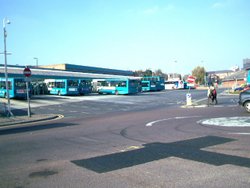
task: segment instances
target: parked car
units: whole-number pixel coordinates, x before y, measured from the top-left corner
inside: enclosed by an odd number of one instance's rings
[[[239,104],[244,107],[246,111],[250,113],[250,90],[244,90],[246,91],[242,91],[239,95]]]

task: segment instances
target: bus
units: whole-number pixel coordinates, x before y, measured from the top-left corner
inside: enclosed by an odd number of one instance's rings
[[[79,95],[79,79],[45,79],[44,81],[46,84],[48,88],[49,93],[55,95]]]
[[[185,87],[185,83],[181,80],[169,80],[165,82],[165,88],[166,90],[173,89],[184,89]]]
[[[26,83],[24,79],[25,78],[8,78],[8,84],[9,94],[9,98],[26,98],[27,96],[26,87]],[[7,98],[6,79],[4,78],[0,78],[0,97],[5,98]]]
[[[100,94],[110,94],[121,95],[130,94],[134,94],[138,93],[140,85],[139,84],[139,80],[137,79],[132,79],[126,78],[122,79],[114,79],[110,78],[112,79],[101,79],[93,80],[93,89],[94,91],[99,93]]]
[[[92,87],[91,80],[89,79],[79,79],[79,83],[78,90],[80,95],[84,95],[88,94],[92,92]]]
[[[141,83],[141,88],[142,92],[151,91],[156,91],[156,83],[153,81],[146,80],[148,81],[144,80],[142,80]]]
[[[151,76],[149,77],[143,77],[141,81],[142,87],[142,91],[159,91],[164,90],[164,84],[165,80],[164,77],[158,76]]]

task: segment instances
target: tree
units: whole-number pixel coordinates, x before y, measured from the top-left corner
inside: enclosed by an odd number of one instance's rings
[[[153,74],[152,70],[148,69],[144,72],[144,76],[152,76]]]
[[[156,72],[152,73],[156,76],[164,76],[164,74],[161,69],[158,69],[154,71]]]
[[[155,70],[155,72],[151,71],[153,70],[147,69],[145,71],[141,70],[134,71],[134,76],[142,77],[153,76],[159,76],[163,77],[167,80],[168,79],[168,75],[162,72],[162,70],[160,69]]]
[[[204,84],[205,82],[205,78],[204,80],[206,73],[205,68],[203,67],[198,66],[192,70],[192,75],[196,77],[196,83],[199,84]]]
[[[144,71],[140,70],[136,71],[134,71],[134,76],[139,77],[143,77],[144,75]]]

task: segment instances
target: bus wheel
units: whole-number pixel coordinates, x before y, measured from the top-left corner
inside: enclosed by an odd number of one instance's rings
[[[116,95],[120,94],[119,93],[116,89],[115,94]]]

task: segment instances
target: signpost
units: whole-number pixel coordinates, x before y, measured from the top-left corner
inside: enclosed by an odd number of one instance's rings
[[[188,105],[192,105],[192,97],[190,91],[191,84],[195,85],[193,84],[195,84],[195,80],[196,78],[194,76],[190,75],[189,77],[188,75],[187,81],[189,86],[189,90],[187,94],[186,95],[186,104]]]
[[[29,78],[31,75],[31,71],[29,67],[25,67],[23,71],[23,75],[25,76],[26,86],[27,99],[28,105],[28,117],[31,117],[30,101],[29,92]]]

